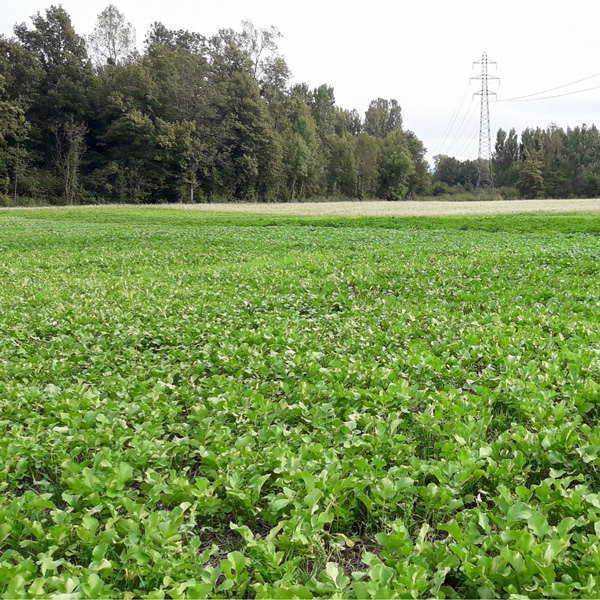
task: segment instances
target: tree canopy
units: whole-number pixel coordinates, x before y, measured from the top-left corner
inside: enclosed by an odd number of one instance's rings
[[[33,16],[30,24],[15,25],[13,39],[0,38],[0,193],[5,200],[10,196],[31,196],[55,203],[98,202],[286,201],[333,194],[354,198],[377,197],[399,200],[423,191],[429,183],[423,145],[413,133],[402,130],[401,108],[396,99],[374,99],[365,115],[337,106],[333,87],[323,84],[313,89],[306,84],[290,84],[291,71],[277,45],[282,34],[274,27],[262,28],[244,20],[239,31],[225,28],[210,36],[188,30],[172,30],[155,21],[146,35],[143,52],[135,50],[135,29],[112,3],[99,14],[94,30],[88,36],[77,34],[65,9],[54,6]]]
[[[478,161],[435,155],[431,173],[422,141],[404,126],[399,100],[376,97],[363,113],[337,105],[334,87],[325,83],[316,87],[292,81],[292,72],[278,45],[282,35],[275,26],[261,27],[244,20],[239,30],[225,28],[211,35],[188,30],[172,30],[156,20],[144,37],[143,50],[135,48],[136,30],[112,3],[99,14],[93,31],[86,36],[75,31],[69,15],[60,5],[32,15],[30,23],[15,24],[12,38],[0,37],[0,204],[27,197],[52,203],[127,202],[293,201],[328,196],[398,200],[419,196],[476,191]],[[504,197],[595,197],[600,195],[600,133],[594,124],[564,129],[551,125],[545,129],[528,127],[519,136],[515,130],[497,132],[492,161],[494,184]]]
[[[495,186],[505,197],[540,198],[555,198],[596,197],[600,195],[600,132],[595,125],[585,125],[564,129],[552,124],[546,128],[526,128],[519,137],[514,128],[507,132],[500,128],[497,133],[492,162]],[[450,192],[458,187],[462,190],[474,186],[477,179],[477,161],[460,160],[449,156],[440,155],[434,157],[435,167],[433,177],[434,184],[443,184],[439,191]]]

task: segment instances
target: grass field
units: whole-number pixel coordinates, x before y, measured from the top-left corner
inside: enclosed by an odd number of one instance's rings
[[[535,215],[417,218],[354,218],[216,214],[176,209],[97,208],[0,211],[0,597],[240,598],[600,597],[600,220],[597,215]]]

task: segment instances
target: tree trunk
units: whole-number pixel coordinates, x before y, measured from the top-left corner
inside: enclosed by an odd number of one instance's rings
[[[15,157],[14,176],[14,204],[16,207],[17,201],[18,180],[19,164],[19,157],[20,145],[21,144],[17,143],[17,149]]]
[[[69,119],[57,125],[52,128],[56,137],[56,145],[57,153],[56,160],[59,171],[63,178],[64,184],[64,195],[66,203],[71,206],[74,203],[75,193],[77,186],[78,176],[81,160],[84,150],[84,144],[85,126],[69,118]]]

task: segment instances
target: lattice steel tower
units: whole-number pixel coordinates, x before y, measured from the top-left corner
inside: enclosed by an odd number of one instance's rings
[[[497,93],[489,91],[488,81],[493,80],[497,80],[500,78],[488,75],[488,65],[496,65],[496,62],[488,60],[486,51],[484,52],[481,60],[474,62],[473,65],[481,65],[481,75],[471,78],[481,81],[482,86],[480,91],[473,94],[481,96],[478,165],[478,174],[477,189],[493,189],[494,185],[492,167],[492,152],[489,107],[489,96]]]

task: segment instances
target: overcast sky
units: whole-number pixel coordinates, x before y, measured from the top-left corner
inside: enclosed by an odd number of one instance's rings
[[[370,101],[378,97],[397,99],[402,107],[405,128],[411,129],[425,142],[429,159],[438,152],[464,158],[478,157],[479,97],[471,96],[481,85],[468,79],[480,73],[471,66],[485,51],[498,67],[489,72],[502,80],[489,86],[499,94],[491,113],[492,145],[498,128],[516,128],[518,133],[527,126],[547,127],[551,122],[563,127],[595,123],[600,126],[600,3],[596,0],[572,0],[563,3],[544,0],[505,0],[493,3],[474,0],[366,0],[307,0],[292,2],[281,0],[114,0],[114,4],[136,28],[139,47],[152,21],[161,21],[169,28],[188,29],[209,35],[224,27],[239,29],[242,20],[251,19],[257,27],[277,26],[283,35],[279,45],[292,71],[294,82],[307,82],[312,88],[324,83],[334,87],[337,105],[364,113]],[[10,36],[15,22],[28,22],[31,15],[48,7],[52,1],[32,0],[0,0],[0,32]],[[93,30],[97,15],[111,2],[94,0],[63,0],[62,6],[69,12],[78,33],[86,36]],[[545,91],[554,90],[534,97],[534,101],[506,102],[502,100]],[[599,89],[571,94],[594,86]],[[565,85],[586,78],[576,85]],[[552,99],[541,98],[562,95]]]

